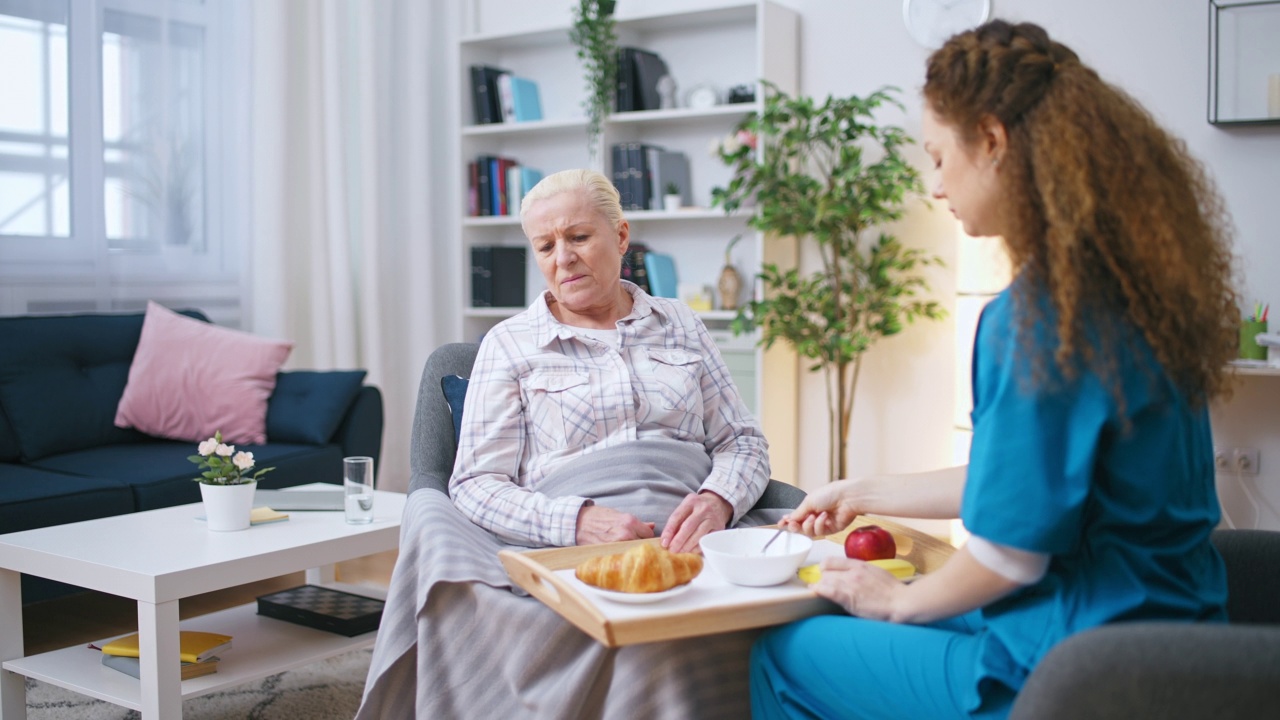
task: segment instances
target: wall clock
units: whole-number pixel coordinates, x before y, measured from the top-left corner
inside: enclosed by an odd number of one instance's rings
[[[991,6],[990,0],[904,0],[903,5],[904,22],[910,34],[918,43],[927,48],[936,49],[954,34],[980,25],[989,18]]]

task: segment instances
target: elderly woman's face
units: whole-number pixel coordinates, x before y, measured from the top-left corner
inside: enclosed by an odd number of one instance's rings
[[[612,228],[604,215],[589,202],[585,191],[562,192],[532,203],[525,213],[523,227],[531,243],[535,258],[551,293],[564,308],[574,314],[587,315],[610,312],[619,303],[621,260],[628,246],[629,227],[625,220],[617,231]]]

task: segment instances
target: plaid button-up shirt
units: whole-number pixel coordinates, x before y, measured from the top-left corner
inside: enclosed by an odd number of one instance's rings
[[[769,481],[768,446],[757,421],[747,410],[714,341],[700,319],[682,302],[650,296],[623,280],[634,301],[631,313],[617,323],[618,340],[616,348],[582,334],[556,320],[547,306],[545,293],[527,310],[495,326],[482,340],[468,389],[456,459],[449,487],[455,506],[477,524],[508,541],[529,546],[568,546],[576,544],[576,518],[587,496],[549,498],[538,492],[539,482],[564,462],[593,451],[641,439],[660,437],[700,444],[712,459],[712,469],[700,489],[713,491],[734,506],[734,522],[750,509]]]

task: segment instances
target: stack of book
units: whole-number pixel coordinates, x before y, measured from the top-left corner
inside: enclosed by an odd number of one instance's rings
[[[184,680],[217,672],[218,654],[231,648],[231,636],[208,632],[192,631],[180,631],[180,656],[181,668],[180,677]],[[104,644],[101,648],[103,665],[134,677],[140,677],[140,661],[139,636],[135,633]]]
[[[526,303],[526,282],[527,248],[523,246],[518,247],[498,246],[473,246],[471,250],[471,271],[472,307],[524,307]]]
[[[615,100],[616,112],[622,112],[661,109],[661,98],[658,89],[658,81],[668,73],[667,65],[659,55],[650,51],[633,47],[620,47],[617,56],[617,84]]]
[[[498,156],[482,155],[468,165],[468,215],[473,216],[518,216],[521,201],[526,193],[543,178],[541,171],[520,165],[514,159]]]
[[[510,122],[525,122],[543,119],[537,83],[532,80],[517,76],[504,69],[487,65],[472,65],[469,69],[470,73],[474,120],[477,125]]]
[[[683,206],[692,206],[688,157],[680,151],[669,151],[661,147],[638,142],[625,142],[611,146],[611,173],[614,186],[619,190],[623,210],[662,210],[662,198],[668,184],[673,184],[679,188]]]

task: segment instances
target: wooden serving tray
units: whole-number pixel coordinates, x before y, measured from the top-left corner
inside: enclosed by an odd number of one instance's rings
[[[730,585],[708,567],[691,582],[688,590],[668,599],[650,604],[622,604],[605,599],[573,576],[573,569],[582,561],[594,556],[620,553],[640,542],[658,543],[656,539],[525,551],[502,551],[498,555],[512,581],[606,647],[612,647],[701,636],[781,624],[809,616],[842,612],[838,606],[816,595],[797,578],[778,586],[753,588]],[[910,561],[921,574],[934,571],[943,564],[955,549],[945,542],[914,529],[882,518],[863,516],[852,527],[877,524],[894,534],[899,557]],[[843,555],[842,541],[848,530],[815,542],[807,563],[832,555]]]

